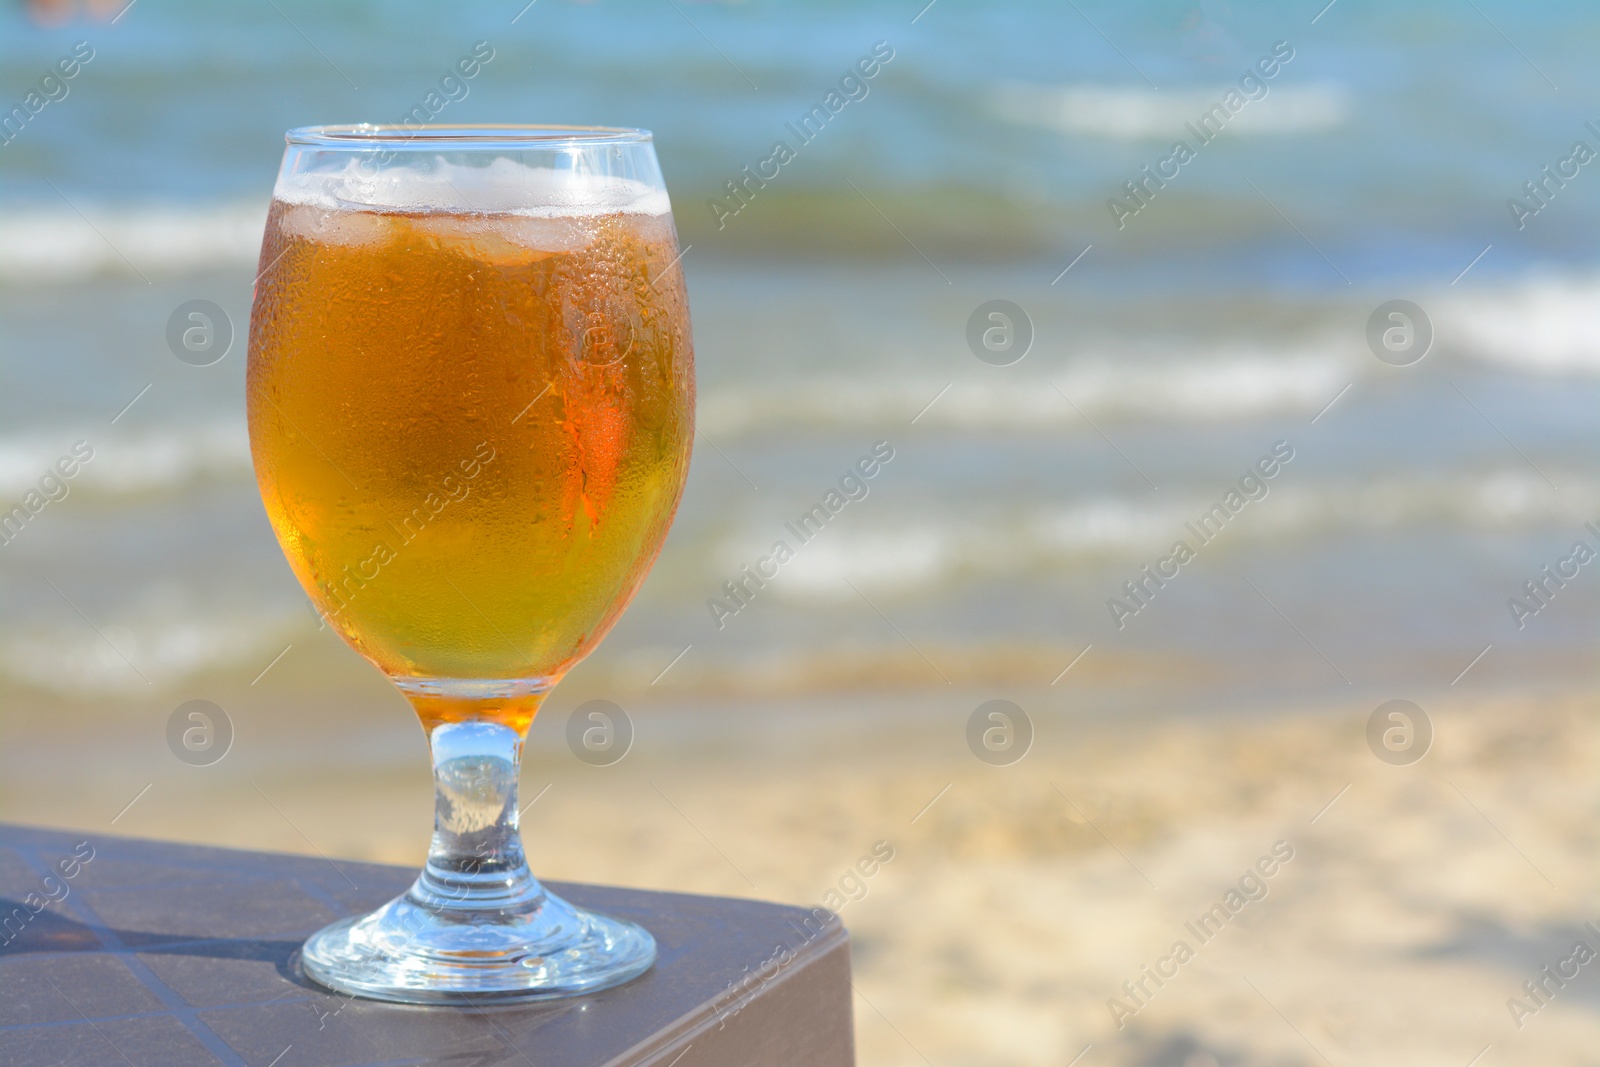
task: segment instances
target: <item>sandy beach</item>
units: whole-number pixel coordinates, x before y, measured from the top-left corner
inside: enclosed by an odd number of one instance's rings
[[[1570,974],[1577,942],[1600,948],[1593,853],[1600,735],[1590,692],[1445,692],[1415,697],[1434,724],[1433,747],[1419,763],[1394,767],[1375,758],[1364,737],[1372,704],[1329,704],[1293,713],[1121,718],[1066,712],[1062,695],[1034,695],[1034,749],[1011,767],[985,766],[964,747],[962,699],[943,692],[885,707],[882,697],[829,700],[827,709],[639,709],[636,747],[612,767],[587,767],[565,750],[559,715],[536,722],[523,778],[524,830],[536,871],[548,877],[805,903],[834,900],[854,937],[859,1062],[870,1067],[1065,1067],[1066,1063],[1182,1067],[1372,1062],[1425,1065],[1585,1063],[1600,1037],[1600,999],[1586,968],[1559,987],[1538,973],[1547,965]],[[10,747],[1,796],[12,819],[84,830],[413,864],[421,859],[431,803],[420,736],[378,686],[337,715],[234,701],[240,748],[209,769],[142,759],[149,737],[128,735],[130,762],[23,759]],[[23,735],[62,732],[43,711],[22,721]],[[1547,995],[1540,1005],[1522,983],[1543,979]],[[876,700],[875,718],[847,714]]]

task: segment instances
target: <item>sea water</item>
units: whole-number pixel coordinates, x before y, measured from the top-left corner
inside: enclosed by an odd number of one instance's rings
[[[1579,2],[1413,3],[1401,7],[1145,2],[1084,8],[1052,4],[575,5],[553,2],[448,12],[423,3],[285,3],[282,8],[140,3],[117,20],[38,29],[14,6],[0,13],[0,106],[9,110],[83,40],[95,57],[0,147],[0,509],[20,503],[79,441],[94,455],[0,550],[0,686],[11,701],[91,707],[134,697],[173,701],[225,680],[313,688],[317,622],[282,560],[255,495],[242,415],[243,342],[262,225],[287,127],[314,122],[393,121],[421,106],[438,122],[597,122],[653,128],[685,251],[702,391],[693,471],[673,535],[637,602],[572,684],[596,694],[832,700],[840,692],[1047,693],[1054,702],[1123,689],[1175,708],[1250,697],[1381,691],[1473,684],[1585,677],[1594,662],[1592,574],[1545,585],[1532,615],[1511,606],[1600,519],[1600,267],[1593,250],[1600,208],[1574,144],[1593,146],[1600,18]],[[211,367],[180,362],[167,345],[168,318],[194,299],[212,300],[231,319],[232,349]],[[1420,305],[1435,335],[1425,359],[1400,367],[1373,354],[1368,319],[1393,298]],[[967,337],[975,311],[992,299],[1014,302],[1031,323],[1031,349],[1007,367],[977,359]],[[854,495],[840,474],[884,446],[895,456]],[[1286,446],[1295,456],[1257,490],[1240,482],[1260,458]],[[793,554],[770,578],[746,569],[782,541]],[[1220,505],[1229,519],[1205,540],[1189,530]],[[763,171],[781,141],[793,158]],[[1194,558],[1164,566],[1182,540]]]

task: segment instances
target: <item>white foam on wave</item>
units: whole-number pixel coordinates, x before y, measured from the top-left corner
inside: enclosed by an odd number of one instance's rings
[[[32,211],[8,210],[0,219],[0,280],[15,282],[67,282],[103,273],[142,275],[182,273],[220,266],[251,266],[258,260],[267,208],[263,203],[226,203],[194,208],[142,206],[110,208],[83,204],[83,215],[69,208],[45,208]]]
[[[1053,129],[1070,134],[1120,140],[1194,138],[1185,134],[1185,123],[1196,122],[1222,101],[1226,88],[1159,90],[1086,84],[1062,86],[1006,86],[993,93],[992,106],[996,113],[1010,121]],[[1270,87],[1267,97],[1249,101],[1226,121],[1226,130],[1248,135],[1305,133],[1326,130],[1344,123],[1350,112],[1349,92],[1341,85],[1326,83]]]
[[[964,582],[1030,582],[1089,578],[1113,586],[1182,539],[1196,543],[1187,526],[1217,502],[1229,484],[1224,480],[1156,493],[1090,495],[1059,502],[972,501],[952,510],[945,493],[878,511],[872,497],[853,505],[806,544],[797,544],[778,518],[747,519],[715,543],[700,579],[710,591],[783,537],[797,552],[759,594],[804,610],[830,611],[868,596],[926,596]],[[0,681],[7,678],[74,698],[148,691],[146,683],[167,690],[213,670],[230,669],[250,678],[314,623],[293,593],[255,603],[217,604],[212,594],[157,589],[129,603],[96,608],[98,634],[65,614],[53,622],[0,619]],[[1278,547],[1355,530],[1417,533],[1430,526],[1501,533],[1551,528],[1585,538],[1580,525],[1600,510],[1600,481],[1565,470],[1550,470],[1563,488],[1559,492],[1532,471],[1518,467],[1296,484],[1293,464],[1270,483],[1267,497],[1249,504],[1200,555],[1209,560],[1270,543]]]
[[[436,157],[407,157],[405,165],[391,164],[376,168],[351,158],[343,168],[281,172],[274,190],[274,199],[330,211],[372,209],[421,212],[445,210],[483,212],[541,218],[562,218],[608,213],[664,215],[671,211],[667,191],[629,178],[525,165],[512,159],[496,158],[485,166],[466,166]]]
[[[1227,553],[1245,544],[1333,534],[1342,530],[1396,531],[1428,525],[1498,532],[1552,526],[1569,527],[1576,539],[1582,523],[1600,510],[1600,482],[1560,471],[1560,493],[1527,468],[1498,468],[1479,473],[1459,472],[1447,477],[1398,477],[1297,486],[1293,466],[1267,485],[1268,495],[1247,505],[1209,545],[1201,545],[1186,525],[1209,511],[1230,485],[1220,480],[1209,494],[1190,487],[1179,494],[1089,497],[1058,506],[969,505],[958,515],[932,508],[922,515],[873,516],[868,502],[853,520],[848,513],[798,549],[770,584],[774,597],[800,604],[844,603],[868,594],[926,593],[960,580],[1033,580],[1044,574],[1067,575],[1116,560],[1145,562],[1167,552],[1181,538],[1205,556]],[[769,548],[775,535],[793,542],[780,526],[748,522],[717,547],[714,564],[728,574]],[[1121,577],[1122,561],[1105,573]]]
[[[266,665],[285,640],[309,629],[308,615],[287,605],[218,611],[190,604],[145,602],[112,614],[97,631],[87,631],[76,619],[53,626],[34,625],[26,631],[0,637],[0,673],[43,690],[71,697],[107,696],[170,689],[195,676],[225,668],[237,668],[244,676]]]
[[[1600,375],[1600,277],[1546,275],[1529,279],[1504,290],[1481,291],[1445,302],[1435,325],[1441,339],[1461,346],[1481,361],[1526,373],[1553,375]]]
[[[809,378],[797,381],[706,390],[699,399],[698,418],[708,433],[731,435],[781,425],[880,425],[889,420],[965,429],[1051,429],[1105,416],[1161,421],[1213,421],[1283,412],[1316,412],[1366,366],[1341,350],[1350,346],[1312,341],[1300,353],[1286,356],[1243,350],[1198,355],[1184,359],[1127,359],[1105,354],[1078,359],[1059,375],[941,381],[931,378]]]
[[[80,211],[68,206],[10,207],[0,217],[0,282],[70,283],[103,274],[148,278],[225,267],[253,267],[258,263],[268,204],[253,200],[193,206],[77,204]],[[610,212],[664,216],[671,212],[667,192],[627,178],[527,167],[507,159],[483,168],[436,162],[427,170],[392,165],[368,175],[354,162],[340,171],[309,171],[280,177],[274,193],[276,199],[329,211],[371,208],[423,211],[441,206],[535,218],[575,218]]]
[[[68,483],[68,495],[85,492],[113,497],[179,490],[199,480],[249,477],[252,469],[247,429],[242,420],[220,420],[206,423],[142,431],[124,431],[89,428],[37,431],[0,437],[0,505],[10,506],[39,484],[41,478],[53,471],[58,460],[69,455],[75,442],[84,441],[93,449],[93,458],[82,464]]]

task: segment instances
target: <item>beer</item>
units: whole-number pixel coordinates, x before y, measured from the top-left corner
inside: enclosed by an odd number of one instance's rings
[[[265,508],[295,574],[332,627],[406,690],[427,721],[487,715],[525,729],[542,693],[597,644],[630,600],[656,557],[676,508],[690,457],[694,385],[688,315],[673,226],[665,210],[444,211],[415,206],[367,207],[280,195],[269,214],[250,332],[248,395],[251,445]],[[442,681],[525,682],[523,698],[471,702],[438,695]]]

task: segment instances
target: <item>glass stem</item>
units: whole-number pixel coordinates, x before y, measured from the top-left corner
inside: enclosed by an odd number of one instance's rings
[[[518,780],[525,733],[496,722],[478,721],[434,723],[429,735],[436,789],[435,827],[425,868],[408,896],[443,916],[471,912],[476,922],[493,921],[492,912],[520,913],[544,896],[526,861],[519,830]]]

